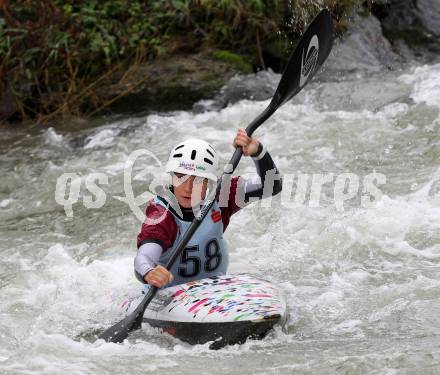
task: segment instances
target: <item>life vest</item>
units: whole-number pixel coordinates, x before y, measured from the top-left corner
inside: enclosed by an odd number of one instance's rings
[[[173,283],[167,284],[167,287],[205,278],[213,276],[225,275],[227,271],[229,262],[229,255],[227,242],[223,237],[223,224],[221,212],[217,202],[214,202],[210,212],[204,219],[193,235],[180,256],[173,265],[170,271],[174,277]],[[164,251],[159,260],[158,264],[165,266],[168,261],[175,252],[178,244],[186,231],[193,222],[183,220],[170,210],[173,215],[178,229],[176,238],[172,246]],[[166,208],[168,207],[163,201],[155,197],[154,202]]]

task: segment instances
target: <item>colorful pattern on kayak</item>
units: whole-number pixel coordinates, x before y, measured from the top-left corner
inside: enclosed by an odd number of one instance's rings
[[[224,275],[191,282],[167,288],[159,291],[146,310],[144,318],[166,321],[185,322],[218,322],[253,321],[276,315],[284,316],[286,309],[285,301],[280,290],[268,281],[248,275]],[[137,303],[131,303],[128,310],[133,310]]]
[[[258,315],[263,316],[275,314],[280,311],[281,303],[280,299],[275,297],[273,293],[278,291],[266,282],[255,279],[249,280],[245,278],[230,276],[231,277],[213,278],[212,282],[198,281],[186,284],[190,287],[186,289],[180,289],[173,294],[173,299],[168,307],[169,313],[178,306],[182,304],[195,319],[199,313],[205,315],[218,314],[225,317],[234,315],[232,320],[237,321],[250,315]],[[214,285],[224,288],[219,289],[217,294],[213,289]]]

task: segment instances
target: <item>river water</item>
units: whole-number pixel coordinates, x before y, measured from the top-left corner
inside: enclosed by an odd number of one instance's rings
[[[226,233],[231,249],[230,272],[255,272],[278,284],[287,297],[289,316],[285,329],[278,328],[264,339],[211,352],[207,345],[191,346],[146,327],[123,344],[91,343],[89,338],[121,318],[119,306],[127,296],[137,296],[141,285],[134,279],[132,265],[140,222],[125,200],[124,167],[131,152],[147,148],[164,164],[172,146],[187,137],[200,137],[212,143],[226,163],[232,152],[231,142],[237,127],[245,127],[269,102],[241,101],[220,111],[167,113],[133,117],[100,119],[98,123],[59,124],[55,129],[2,129],[0,167],[0,372],[6,374],[61,373],[79,374],[100,373],[220,374],[363,373],[439,373],[440,361],[440,65],[428,65],[368,76],[357,73],[336,81],[313,82],[292,101],[283,106],[255,134],[269,149],[284,176],[284,191],[268,204],[255,203],[235,215]],[[76,173],[81,179],[78,200],[72,207],[71,218],[55,199],[56,181],[64,173]],[[134,163],[132,185],[136,197],[145,191],[158,168],[158,162],[145,155]],[[94,172],[108,177],[99,183],[106,195],[101,208],[85,208],[86,181]],[[366,175],[383,175],[387,182],[374,184],[381,193],[367,201]],[[308,182],[304,200],[294,201],[299,172]],[[310,182],[330,173],[330,179],[312,200]],[[342,202],[335,192],[341,175],[343,187],[354,192]],[[243,159],[236,173],[253,173],[252,161]],[[275,86],[279,75],[269,74]],[[345,187],[345,172],[351,176]]]

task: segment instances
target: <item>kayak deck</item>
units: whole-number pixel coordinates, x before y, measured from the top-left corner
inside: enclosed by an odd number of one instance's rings
[[[155,298],[151,301],[144,314],[143,321],[183,341],[193,344],[202,344],[212,341],[211,348],[216,349],[226,345],[244,343],[248,337],[261,339],[272,329],[275,324],[283,323],[286,317],[286,302],[280,289],[264,279],[246,274],[217,276],[170,287],[158,291]],[[130,303],[129,311],[138,303]]]

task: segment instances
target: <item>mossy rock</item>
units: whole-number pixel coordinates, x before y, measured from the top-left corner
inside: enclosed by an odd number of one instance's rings
[[[109,110],[124,113],[130,113],[141,112],[146,109],[153,110],[163,110],[190,109],[194,103],[202,99],[212,98],[219,89],[234,75],[243,71],[236,65],[213,57],[210,50],[199,54],[186,54],[176,55],[171,58],[151,61],[141,65],[128,76],[123,70],[118,74],[125,79],[116,83],[101,87],[98,93],[101,99],[105,101],[112,101]],[[251,68],[247,67],[247,72],[252,72]],[[113,102],[114,97],[120,98]],[[129,90],[130,86],[135,88]]]
[[[253,69],[252,65],[246,61],[243,57],[235,53],[225,50],[218,50],[211,52],[211,56],[216,59],[221,61],[232,65],[238,69],[241,73],[247,74],[252,73]]]

